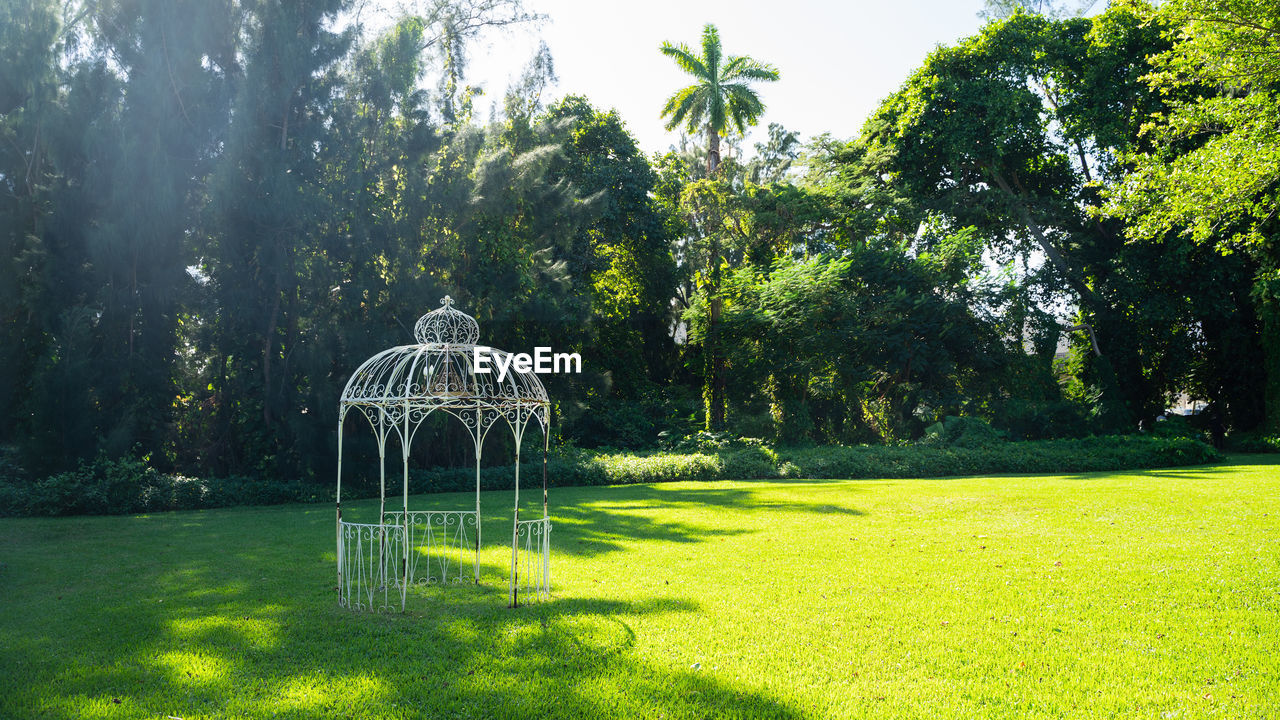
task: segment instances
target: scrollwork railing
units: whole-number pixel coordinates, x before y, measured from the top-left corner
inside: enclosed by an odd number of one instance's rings
[[[476,511],[409,511],[408,516],[408,563],[401,574],[411,588],[415,585],[456,584],[478,579],[478,556],[475,541],[479,523]],[[385,511],[383,517],[383,525],[402,527],[403,511]]]
[[[550,570],[549,565],[551,524],[549,518],[521,521],[516,524],[516,534],[513,540],[517,554],[517,576],[512,578],[513,588],[519,590],[518,595],[513,591],[513,599],[517,600],[534,598],[545,599],[550,595]]]
[[[397,560],[402,554],[403,529],[395,526],[341,522],[338,561],[340,576],[340,605],[353,610],[392,610],[390,588],[399,584],[394,572],[399,564]]]

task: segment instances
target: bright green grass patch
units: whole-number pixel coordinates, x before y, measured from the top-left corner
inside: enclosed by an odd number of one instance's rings
[[[0,718],[300,717],[1011,717],[1265,718],[1280,715],[1280,463],[1276,458],[1235,458],[1224,466],[1081,475],[878,481],[718,482],[552,490],[554,600],[515,611],[505,608],[510,493],[485,493],[483,585],[437,590],[415,598],[407,615],[352,614],[336,607],[332,511],[316,506],[231,509],[137,517],[3,520],[0,531]],[[414,497],[414,507],[468,507],[467,494]]]

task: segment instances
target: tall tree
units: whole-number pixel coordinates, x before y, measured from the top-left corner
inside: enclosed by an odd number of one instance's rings
[[[547,113],[547,119],[553,122],[571,118],[562,161],[552,164],[551,172],[569,181],[584,196],[600,195],[595,218],[582,234],[583,254],[589,256],[569,263],[589,272],[579,276],[592,279],[592,305],[597,316],[636,349],[635,356],[647,366],[642,374],[655,379],[664,375],[665,357],[670,355],[670,339],[666,331],[670,321],[669,300],[673,294],[674,270],[669,248],[670,239],[651,196],[655,181],[654,172],[616,112],[595,110],[584,97],[571,96],[556,103]]]
[[[726,279],[726,295],[732,298],[723,328],[733,360],[735,399],[749,403],[753,395],[767,400],[775,437],[784,443],[811,440],[852,441],[871,439],[898,441],[919,437],[928,424],[968,409],[987,384],[973,379],[994,375],[1005,359],[994,325],[982,317],[984,289],[968,284],[965,270],[978,261],[982,246],[971,232],[943,240],[935,250],[912,257],[899,248],[861,248],[834,259],[820,254],[799,261],[783,256],[763,271],[758,267],[741,267]],[[702,314],[691,313],[694,335],[703,333]]]
[[[868,121],[859,156],[872,183],[894,186],[900,194],[913,199],[926,216],[945,221],[953,229],[976,225],[995,249],[1025,255],[1035,252],[1046,258],[1049,270],[1041,276],[1078,305],[1092,381],[1102,388],[1103,409],[1116,429],[1159,413],[1170,373],[1145,367],[1144,352],[1132,346],[1156,320],[1135,315],[1117,297],[1129,294],[1127,277],[1112,261],[1126,243],[1120,224],[1092,218],[1087,209],[1097,204],[1097,185],[1115,181],[1123,169],[1116,159],[1138,140],[1136,119],[1160,109],[1162,99],[1143,84],[1147,56],[1168,46],[1140,6],[1121,3],[1098,18],[1055,20],[1020,13],[985,27],[980,35],[931,54],[923,68]],[[1172,357],[1166,352],[1149,347],[1161,359]]]
[[[666,126],[669,131],[684,123],[691,134],[706,132],[708,145],[708,176],[714,176],[720,161],[720,139],[731,126],[742,134],[747,126],[755,124],[764,111],[764,105],[750,85],[751,81],[777,81],[780,75],[774,67],[746,56],[723,56],[720,38],[715,25],[708,23],[703,28],[701,55],[696,54],[686,45],[663,42],[661,52],[674,60],[681,69],[695,78],[696,83],[678,91],[669,98],[662,112],[662,117],[671,116]]]
[[[723,56],[720,38],[715,25],[708,23],[703,28],[701,55],[696,54],[686,45],[663,42],[661,52],[674,60],[681,69],[695,78],[697,82],[678,91],[669,98],[662,112],[662,117],[671,116],[666,126],[670,131],[683,123],[691,134],[705,131],[708,143],[707,172],[708,178],[715,178],[720,164],[720,141],[723,134],[732,127],[741,133],[764,113],[764,105],[750,85],[751,81],[776,81],[780,75],[774,67],[746,56]],[[709,429],[722,430],[725,420],[725,360],[718,338],[723,302],[719,295],[722,259],[719,230],[714,230],[706,235],[712,240],[707,255],[707,279],[709,283],[709,325],[704,344],[708,367],[707,421]]]
[[[0,39],[3,48],[21,51],[22,64],[3,63],[28,75],[14,106],[0,99],[0,115],[35,133],[18,139],[27,162],[21,174],[2,168],[0,174],[18,181],[13,198],[29,205],[19,228],[23,246],[11,256],[21,264],[14,276],[27,308],[17,317],[24,325],[21,342],[6,346],[38,358],[29,366],[18,356],[13,364],[24,376],[23,444],[41,471],[56,468],[102,451],[117,457],[140,445],[160,461],[170,440],[178,360],[176,337],[185,294],[190,286],[190,229],[200,201],[201,181],[215,146],[216,129],[225,121],[225,68],[234,40],[234,15],[223,2],[114,0],[86,5],[64,4],[67,25],[51,36],[32,2],[22,15],[0,23],[25,37]],[[0,97],[9,95],[9,83],[0,79]]]
[[[47,258],[52,249],[43,237],[51,199],[49,190],[60,174],[50,158],[49,138],[61,111],[58,65],[60,25],[56,0],[0,3],[0,442],[7,443],[21,424],[17,420],[30,396],[32,372],[41,357],[49,357],[50,331],[57,315],[46,278],[60,268],[55,258]]]
[[[102,184],[97,189],[102,205],[87,234],[88,254],[94,266],[95,303],[102,311],[95,326],[100,344],[96,359],[103,372],[97,383],[98,401],[109,416],[102,421],[103,450],[118,457],[139,443],[159,459],[172,418],[178,361],[177,338],[185,298],[193,281],[186,269],[193,261],[190,233],[203,200],[203,185],[228,115],[230,93],[225,74],[235,64],[235,39],[239,29],[233,4],[225,0],[109,0],[93,6],[96,40],[113,59],[123,82],[118,123],[100,154]]]
[[[275,472],[296,466],[287,463],[294,447],[284,415],[296,410],[293,355],[300,337],[302,264],[315,247],[319,224],[326,210],[315,149],[325,141],[324,112],[336,95],[334,71],[353,41],[353,32],[335,33],[330,28],[335,18],[349,7],[347,0],[301,1],[260,4],[248,41],[224,153],[212,177],[208,221],[210,229],[203,270],[212,283],[217,313],[211,317],[219,374],[214,387],[223,400],[218,427],[227,468]]]
[[[746,164],[746,179],[758,185],[765,185],[783,181],[800,154],[801,146],[798,132],[786,130],[780,123],[770,123],[768,127],[768,141],[764,143],[755,143],[756,156]]]
[[[1270,431],[1280,433],[1280,228],[1276,209],[1280,201],[1280,31],[1275,3],[1270,0],[1173,0],[1161,6],[1158,18],[1165,23],[1172,45],[1153,59],[1154,71],[1147,79],[1155,91],[1170,98],[1169,108],[1149,118],[1142,131],[1152,141],[1125,156],[1135,171],[1111,189],[1108,212],[1127,221],[1127,231],[1135,238],[1164,242],[1186,239],[1227,252],[1243,250],[1258,266],[1252,294],[1262,321],[1262,343],[1266,353],[1266,422]]]

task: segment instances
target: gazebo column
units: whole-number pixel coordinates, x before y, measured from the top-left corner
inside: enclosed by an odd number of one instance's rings
[[[402,539],[403,551],[401,573],[402,611],[405,609],[409,579],[408,575],[410,538],[409,529],[408,494],[408,467],[410,446],[409,421],[410,415],[408,401],[404,405],[404,425],[402,437],[403,480],[403,501],[402,524],[403,532]]]
[[[549,518],[548,511],[547,471],[547,464],[549,445],[549,430],[544,425],[544,448],[542,468],[542,482],[544,519]]]
[[[513,427],[515,442],[514,501],[512,547],[511,572],[510,576],[511,588],[511,607],[518,607],[518,596],[519,578],[518,574],[519,524],[519,490],[520,468],[520,452],[522,441],[523,424],[517,414],[517,420]]]
[[[341,489],[342,475],[343,441],[343,421],[345,417],[345,410],[341,410],[338,424],[337,445],[337,486],[335,498],[336,510],[336,537],[337,545],[336,549],[338,586],[341,598],[343,590],[343,585],[342,581],[344,560],[343,556],[342,541]]]
[[[543,426],[544,433],[543,476],[543,521],[549,520],[547,482],[547,459],[549,447],[549,413]],[[543,581],[547,593],[550,593],[549,564],[549,523],[544,523],[542,538]]]
[[[385,478],[385,449],[387,433],[385,410],[379,407],[378,443],[379,461],[380,499],[378,519],[379,553],[379,567],[380,579],[384,587],[388,584],[392,569],[388,567],[386,544],[385,523],[384,519],[386,495]]]
[[[473,435],[475,443],[475,479],[476,483],[475,506],[475,526],[476,530],[474,572],[476,585],[479,580],[479,554],[481,543],[481,509],[480,502],[481,462],[482,446],[484,435],[482,424],[481,410],[477,399],[476,416],[476,423]]]

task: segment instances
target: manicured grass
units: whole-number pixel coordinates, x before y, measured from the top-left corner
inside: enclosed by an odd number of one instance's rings
[[[516,610],[505,608],[510,493],[485,493],[482,585],[434,590],[415,598],[407,615],[352,614],[336,606],[332,508],[303,506],[217,510],[138,517],[0,520],[0,718],[403,717],[1014,717],[1263,718],[1280,716],[1280,463],[1276,458],[1234,457],[1226,465],[1125,473],[878,481],[718,482],[553,490],[553,601]],[[470,495],[414,497],[413,507],[466,508]]]

